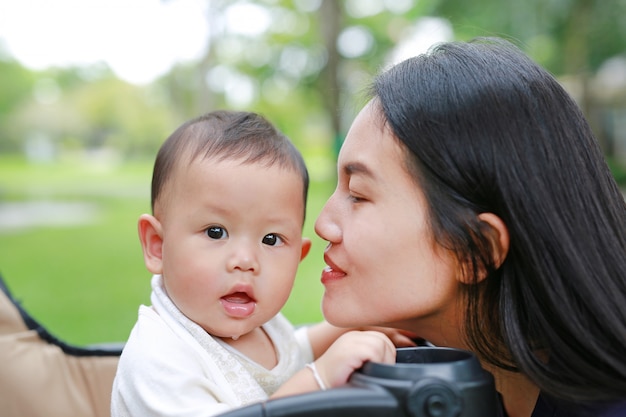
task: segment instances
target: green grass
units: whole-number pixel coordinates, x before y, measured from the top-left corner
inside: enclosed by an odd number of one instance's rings
[[[32,165],[13,157],[0,156],[0,203],[31,201],[49,201],[92,204],[96,209],[95,221],[80,225],[50,226],[40,225],[29,228],[11,229],[0,229],[0,271],[12,292],[27,310],[56,336],[69,343],[81,345],[125,340],[136,319],[138,306],[149,303],[150,275],[145,269],[136,230],[136,222],[139,215],[149,211],[149,189],[152,161],[107,165],[81,159],[68,159],[52,164]],[[283,311],[294,324],[313,322],[322,318],[319,306],[323,289],[319,281],[323,266],[322,254],[325,243],[313,233],[313,222],[332,189],[332,184],[312,182],[304,234],[313,240],[312,252],[301,264],[292,295]]]

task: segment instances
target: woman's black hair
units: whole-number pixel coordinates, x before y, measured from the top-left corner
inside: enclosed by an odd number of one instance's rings
[[[404,61],[377,76],[371,91],[395,137],[407,148],[408,166],[425,193],[429,206],[431,226],[437,242],[455,253],[463,265],[466,277],[467,313],[465,332],[468,344],[484,360],[502,368],[522,371],[545,392],[557,398],[580,401],[596,401],[626,398],[626,206],[622,194],[604,160],[603,154],[578,106],[553,77],[508,41],[490,38],[439,44],[427,53]],[[502,265],[495,265],[488,226],[477,217],[484,211],[498,215],[506,225],[510,236],[510,249]]]

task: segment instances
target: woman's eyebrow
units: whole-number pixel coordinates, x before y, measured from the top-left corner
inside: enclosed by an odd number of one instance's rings
[[[351,176],[355,174],[361,174],[367,177],[371,178],[375,177],[373,172],[365,165],[359,162],[352,162],[354,163],[349,163],[344,166],[343,171],[347,176]]]

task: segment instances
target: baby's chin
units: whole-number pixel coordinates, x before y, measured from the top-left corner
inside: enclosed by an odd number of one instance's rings
[[[216,328],[215,326],[211,327],[206,326],[201,326],[207,333],[213,337],[220,339],[229,344],[240,339],[244,339],[249,336],[258,328],[260,328],[261,324],[255,323],[237,323],[227,328]]]

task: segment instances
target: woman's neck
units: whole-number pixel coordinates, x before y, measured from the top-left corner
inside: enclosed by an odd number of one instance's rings
[[[508,417],[531,417],[539,395],[539,388],[524,375],[520,373],[508,371],[496,367],[483,364],[483,368],[491,372],[495,380],[496,390],[501,394]]]
[[[501,394],[508,417],[531,417],[539,395],[539,388],[524,375],[520,373],[507,371],[486,363],[481,363],[484,369],[490,372],[494,377],[497,391]],[[451,314],[447,321],[430,323],[424,320],[408,322],[395,327],[408,329],[412,331],[437,346],[442,346],[468,350],[472,350],[464,341],[464,337],[456,330],[463,327],[458,315]]]

